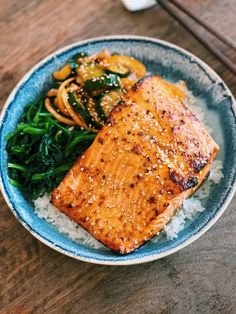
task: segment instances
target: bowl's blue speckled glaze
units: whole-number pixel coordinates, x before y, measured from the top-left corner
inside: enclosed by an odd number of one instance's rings
[[[210,228],[222,214],[233,196],[236,186],[235,182],[236,168],[236,133],[235,100],[225,84],[214,71],[196,57],[178,47],[166,42],[144,37],[128,36],[115,36],[92,39],[77,43],[66,47],[54,53],[42,61],[28,73],[19,83],[9,97],[3,110],[1,117],[0,142],[1,154],[0,158],[1,178],[1,189],[6,200],[12,211],[21,223],[37,238],[49,246],[65,254],[81,260],[100,264],[125,265],[141,263],[157,259],[170,254],[180,249],[194,241]],[[109,250],[92,248],[82,244],[75,243],[66,236],[60,233],[46,221],[37,217],[31,204],[27,201],[19,190],[9,184],[7,173],[6,135],[14,129],[26,105],[37,97],[50,86],[52,72],[56,70],[77,52],[86,51],[91,54],[106,47],[111,51],[131,55],[145,63],[149,71],[159,74],[172,81],[184,80],[195,95],[200,98],[200,103],[204,108],[209,125],[213,130],[213,136],[221,148],[219,157],[223,162],[223,169],[224,177],[219,185],[214,186],[205,202],[206,210],[200,214],[180,232],[178,238],[171,241],[165,240],[158,243],[148,243],[133,253],[123,256],[118,255]]]

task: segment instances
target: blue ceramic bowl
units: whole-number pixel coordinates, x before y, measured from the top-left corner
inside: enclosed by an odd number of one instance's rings
[[[86,40],[66,47],[52,54],[43,60],[30,71],[24,77],[18,84],[9,97],[2,112],[1,118],[0,141],[1,154],[0,158],[1,178],[1,190],[11,210],[24,227],[42,242],[60,252],[80,260],[101,264],[120,265],[136,264],[154,260],[168,255],[181,249],[197,239],[211,227],[223,213],[233,196],[236,187],[235,180],[236,168],[236,155],[235,100],[224,82],[212,69],[192,54],[176,46],[166,42],[150,38],[131,36],[113,36]],[[204,204],[206,210],[201,213],[180,232],[177,239],[170,241],[166,239],[156,243],[150,242],[134,252],[125,256],[121,256],[109,250],[101,249],[95,249],[85,245],[76,243],[66,236],[60,233],[51,225],[36,215],[32,206],[18,189],[9,184],[7,170],[6,135],[14,129],[26,105],[37,98],[44,91],[48,88],[51,82],[51,74],[66,62],[71,56],[81,51],[86,51],[91,54],[99,51],[106,46],[110,51],[133,56],[143,62],[150,72],[157,73],[172,81],[184,80],[195,95],[204,103],[209,126],[213,129],[213,136],[221,148],[219,157],[223,162],[223,169],[224,177],[219,185],[214,186]]]

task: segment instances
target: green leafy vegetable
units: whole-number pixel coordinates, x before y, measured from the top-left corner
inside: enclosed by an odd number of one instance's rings
[[[29,105],[25,111],[15,130],[7,136],[8,168],[10,183],[19,188],[34,199],[46,193],[50,193],[61,181],[76,160],[91,144],[96,134],[90,131],[84,130],[77,126],[76,127],[66,126],[56,120],[44,107],[42,100],[37,100]]]

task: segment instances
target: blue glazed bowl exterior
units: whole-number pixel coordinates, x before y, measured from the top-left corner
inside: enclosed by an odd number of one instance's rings
[[[214,224],[224,211],[232,198],[235,191],[236,161],[236,131],[235,100],[225,84],[216,73],[200,60],[188,52],[176,46],[166,42],[150,38],[134,36],[114,36],[91,39],[68,46],[54,53],[40,62],[20,81],[9,97],[2,112],[1,118],[0,137],[1,158],[0,159],[1,179],[0,183],[2,192],[10,208],[17,218],[36,238],[58,251],[67,255],[84,261],[101,264],[118,265],[136,264],[154,260],[168,255],[186,246],[198,238]],[[134,252],[124,256],[119,255],[107,249],[95,249],[85,245],[76,243],[64,235],[60,233],[51,225],[36,215],[32,205],[17,188],[10,185],[8,181],[7,169],[6,136],[9,132],[13,131],[26,105],[34,100],[49,88],[52,81],[51,74],[63,65],[73,55],[82,51],[92,54],[101,50],[106,47],[111,51],[129,55],[141,60],[147,67],[150,72],[157,73],[167,79],[173,81],[184,80],[196,96],[201,98],[205,102],[209,116],[214,115],[214,119],[208,121],[213,131],[213,136],[221,148],[220,157],[223,162],[223,169],[224,177],[219,185],[215,185],[204,204],[206,210],[200,214],[180,232],[177,239],[170,241],[166,240],[155,243],[150,242]]]

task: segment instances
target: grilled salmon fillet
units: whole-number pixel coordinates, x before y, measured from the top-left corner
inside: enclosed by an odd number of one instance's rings
[[[78,223],[97,239],[109,248],[122,254],[131,252],[156,235],[170,220],[183,203],[201,184],[209,171],[209,167],[219,149],[217,145],[202,125],[185,104],[185,95],[176,87],[157,76],[148,76],[139,81],[126,95],[124,100],[114,108],[106,124],[99,132],[93,143],[78,160],[60,184],[52,193],[51,201],[56,207]]]

